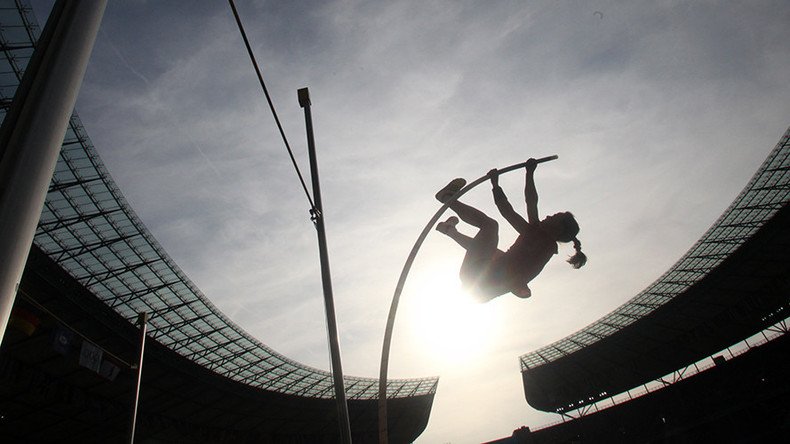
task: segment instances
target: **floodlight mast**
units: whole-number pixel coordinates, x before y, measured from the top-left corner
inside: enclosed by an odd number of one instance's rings
[[[323,212],[312,123],[309,92],[306,87],[298,90],[298,98],[300,106],[304,109],[311,174],[314,206],[310,211],[312,218],[317,230],[325,307],[327,322],[327,331],[330,348],[332,373],[338,413],[338,425],[340,430],[341,442],[351,444],[350,422],[345,392],[336,320],[327,247]]]

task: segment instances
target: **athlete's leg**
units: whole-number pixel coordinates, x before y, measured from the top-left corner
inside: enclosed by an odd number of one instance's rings
[[[463,249],[473,248],[474,239],[459,232],[456,227],[459,218],[452,216],[445,221],[438,224],[437,223],[436,230],[456,241]]]
[[[478,231],[474,237],[467,236],[457,231],[453,225],[444,233],[464,248],[466,252],[461,268],[461,276],[463,281],[470,283],[486,272],[492,258],[497,250],[498,240],[498,225],[497,221],[487,216],[483,212],[461,202],[455,202],[449,206],[465,222],[478,228]]]
[[[496,221],[488,216],[483,212],[469,205],[463,203],[459,201],[455,201],[449,205],[449,208],[453,210],[463,221],[478,228],[498,231],[498,225]]]
[[[448,206],[465,222],[480,229],[474,238],[459,233],[456,228],[459,219],[452,217],[448,218],[447,221],[439,223],[436,229],[454,240],[467,250],[480,248],[488,250],[496,248],[498,241],[498,225],[497,221],[491,218],[481,211],[464,203],[456,201]]]
[[[466,236],[456,230],[457,219],[452,217],[446,221],[438,224],[436,229],[451,238],[466,250],[465,256],[460,271],[460,277],[465,286],[474,289],[478,288],[479,284],[485,285],[486,276],[494,256],[497,252],[498,238],[498,223],[480,210],[458,201],[454,201],[448,205],[463,221],[478,228],[478,233],[473,237]],[[465,185],[466,181],[462,179],[455,179],[436,194],[436,199],[444,204]]]
[[[477,234],[473,237],[468,236],[459,232],[456,227],[458,219],[451,216],[447,221],[439,223],[436,229],[451,238],[466,250],[459,274],[464,287],[479,297],[483,297],[487,300],[508,291],[507,287],[499,288],[496,282],[491,281],[491,268],[494,264],[493,258],[497,255],[498,235],[498,223],[481,212],[464,204],[457,205],[453,204],[465,221],[479,227]]]

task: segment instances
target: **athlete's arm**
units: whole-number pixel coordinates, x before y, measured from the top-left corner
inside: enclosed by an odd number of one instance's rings
[[[536,224],[540,222],[537,205],[538,203],[538,195],[534,180],[534,173],[537,166],[537,162],[533,157],[527,161],[526,166],[525,191],[525,199],[527,210],[527,215],[529,223]]]
[[[498,170],[494,169],[488,172],[488,176],[492,183],[492,190],[494,198],[494,201],[500,213],[508,222],[515,229],[520,233],[524,233],[527,228],[527,221],[513,209],[502,189],[498,184]]]

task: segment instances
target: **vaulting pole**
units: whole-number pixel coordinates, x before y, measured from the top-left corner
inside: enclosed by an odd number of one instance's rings
[[[385,329],[380,366],[378,410],[379,444],[388,444],[387,390],[387,384],[390,350],[394,324],[400,297],[413,262],[423,242],[448,207],[460,197],[475,187],[488,180],[488,176],[484,175],[461,189],[439,208],[423,229],[409,254],[400,276],[393,296]],[[502,174],[517,170],[526,166],[526,162],[524,162],[499,169],[499,173]],[[536,159],[538,164],[558,159],[556,155]]]
[[[334,304],[332,289],[322,204],[312,123],[309,92],[308,88],[298,89],[298,98],[300,106],[304,109],[311,173],[314,205],[314,209],[310,211],[317,230],[325,306],[327,322],[327,330],[330,349],[333,380],[338,413],[338,423],[342,443],[351,443],[351,436],[349,415],[346,400]]]
[[[30,63],[26,70],[11,107],[0,129],[0,342],[5,331],[57,160],[61,146],[101,21],[107,0],[91,0],[73,1],[59,0],[54,6]]]
[[[147,330],[147,322],[149,318],[149,314],[141,311],[138,315],[138,324],[140,327],[140,337],[139,358],[137,366],[137,377],[134,401],[131,422],[129,443],[134,444],[138,409],[142,377],[142,372],[144,357],[145,345]]]

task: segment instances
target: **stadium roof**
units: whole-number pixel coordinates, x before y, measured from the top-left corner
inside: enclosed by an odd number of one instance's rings
[[[136,392],[136,371],[131,364],[137,362],[140,331],[99,300],[35,246],[28,261],[0,353],[0,436],[14,442],[120,442],[128,440],[131,411]],[[241,442],[320,443],[338,442],[337,412],[335,400],[290,395],[257,389],[221,376],[175,353],[163,345],[148,340],[145,349],[136,436],[136,442],[176,442],[237,443]],[[411,442],[425,430],[434,395],[392,398],[388,412],[391,442]],[[348,400],[352,439],[357,442],[373,442],[378,436],[377,400]]]
[[[183,273],[131,209],[105,168],[75,112],[69,124],[35,238],[34,244],[99,299],[131,323],[136,319],[139,312],[150,312],[149,337],[198,365],[239,383],[273,392],[310,398],[328,399],[334,397],[331,373],[298,363],[276,352],[251,336],[220,312]],[[24,1],[4,1],[0,2],[0,112],[3,118],[30,58],[40,31],[31,7]],[[435,394],[438,378],[391,380],[387,382],[388,397],[401,398]],[[378,395],[378,378],[345,377],[346,396],[350,400],[376,399]]]
[[[628,302],[589,326],[563,339],[521,357],[522,378],[528,403],[539,410],[562,412],[590,404],[662,377],[676,370],[693,364],[790,316],[790,261],[787,253],[790,249],[790,135],[789,128],[746,187],[719,219],[675,265],[655,282]]]

